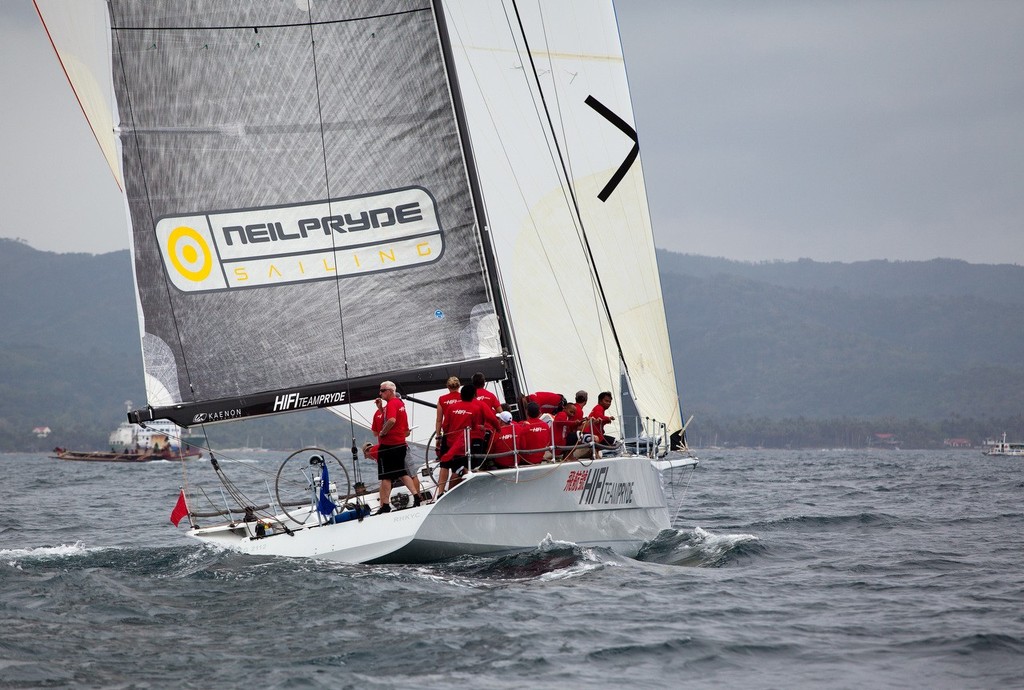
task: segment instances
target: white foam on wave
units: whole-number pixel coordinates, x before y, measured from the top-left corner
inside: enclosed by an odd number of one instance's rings
[[[694,526],[689,546],[700,553],[702,561],[712,561],[721,557],[740,545],[760,541],[758,537],[752,534],[724,534],[720,535],[709,532],[698,526]]]
[[[0,550],[0,560],[7,560],[11,566],[16,565],[19,560],[30,559],[55,559],[81,555],[101,550],[99,547],[87,547],[80,540],[73,544],[19,549],[6,549]]]
[[[695,542],[703,546],[715,546],[724,545],[726,549],[731,548],[740,544],[759,541],[758,536],[751,534],[733,534],[717,535],[707,531],[699,526],[695,526],[693,532],[695,538]]]

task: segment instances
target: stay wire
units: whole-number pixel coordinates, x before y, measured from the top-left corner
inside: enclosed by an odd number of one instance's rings
[[[580,330],[576,314],[566,296],[555,268],[556,263],[549,254],[533,212],[526,201],[522,186],[516,174],[504,140],[499,135],[498,140],[505,158],[514,177],[522,200],[545,261],[556,283],[561,300],[565,306],[569,320],[572,325],[577,341],[586,348],[586,342]],[[549,136],[544,136],[545,144],[552,162],[555,166],[560,190],[567,205],[571,209],[573,204],[566,190],[568,183],[562,177],[562,173],[558,173],[557,154],[552,150]],[[524,66],[522,71],[541,129],[544,129],[543,118]],[[504,3],[502,6],[510,36],[516,53],[522,59],[519,45],[515,38],[516,34]],[[573,226],[582,244],[581,229],[576,215],[569,213]],[[485,101],[485,106],[497,133],[497,124],[489,104]],[[593,364],[589,358],[585,360],[595,379],[600,379],[600,375],[593,368]],[[479,88],[480,81],[470,61],[471,70]],[[600,319],[600,308],[595,298],[595,311]]]
[[[132,131],[149,217],[150,225],[156,227],[155,215],[146,166],[142,153],[142,145],[132,97],[124,55],[123,40],[119,33],[118,23],[113,4],[109,4],[108,8],[111,14],[112,32],[116,38],[118,62],[120,68]],[[163,284],[173,327],[181,355],[181,359],[192,400],[196,402],[196,394],[189,369],[185,346],[181,333],[176,312],[173,307],[172,295],[167,272],[163,271]],[[136,232],[135,224],[132,222],[132,235]],[[135,249],[134,236],[131,247]],[[149,400],[147,390],[147,405]],[[127,188],[125,194],[127,199]],[[143,357],[145,361],[145,351]]]
[[[329,214],[333,213],[332,206],[331,179],[327,153],[327,148],[316,46],[316,42],[313,29],[312,4],[307,2],[307,16],[314,81],[316,93],[317,113],[323,163],[325,187]],[[336,275],[334,281],[337,300],[346,390],[346,400],[348,401],[353,471],[354,478],[357,483],[362,481],[357,454],[355,424],[353,418],[353,406],[351,392],[351,380],[345,332],[343,304],[341,290],[340,276]],[[331,237],[332,248],[334,252],[335,269],[337,270],[337,249],[336,238],[332,232]]]
[[[591,269],[617,349],[620,363],[629,377],[628,365],[625,360],[620,339],[618,335],[589,240],[586,231],[575,190],[569,185],[568,190],[572,200],[572,204],[578,218],[586,251]],[[555,129],[545,95],[540,83],[539,77],[534,59],[530,50],[529,43],[516,0],[512,0],[512,4],[525,48],[539,93],[549,128],[553,134]],[[566,179],[570,179],[565,159],[556,137],[552,136],[553,142],[558,154],[558,158]]]

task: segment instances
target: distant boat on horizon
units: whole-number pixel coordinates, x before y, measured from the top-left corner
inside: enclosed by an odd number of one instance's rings
[[[1024,457],[1024,443],[1016,442],[1007,442],[1007,436],[1004,431],[1001,441],[986,440],[983,455],[990,456]]]
[[[202,457],[202,451],[197,447],[189,444],[183,440],[184,430],[172,421],[166,420],[155,420],[143,426],[131,423],[126,420],[111,432],[108,441],[110,451],[93,451],[71,450],[59,446],[54,448],[51,457],[64,460],[114,462],[142,462],[198,458]],[[131,410],[131,401],[126,401],[127,408]]]

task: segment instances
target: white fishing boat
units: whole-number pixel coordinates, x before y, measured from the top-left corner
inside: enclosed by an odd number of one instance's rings
[[[683,426],[625,68],[610,0],[523,4],[510,0],[287,0],[179,2],[172,0],[34,0],[66,73],[125,197],[130,225],[148,405],[128,415],[137,424],[163,418],[199,431],[211,424],[329,406],[352,421],[365,417],[383,379],[395,382],[409,409],[414,442],[429,441],[437,397],[448,377],[483,373],[515,414],[522,395],[535,391],[610,393],[621,400],[620,371],[642,421],[632,448],[591,449],[591,458],[471,473],[439,500],[412,507],[405,488],[391,496],[395,511],[377,515],[377,499],[365,491],[352,425],[353,457],[342,459],[322,449],[301,449],[281,464],[265,500],[255,500],[213,460],[221,489],[208,491],[190,479],[174,512],[197,540],[242,552],[346,561],[425,561],[468,553],[490,554],[532,548],[548,537],[632,554],[670,523],[661,473],[697,465],[694,456],[668,451],[680,443]],[[429,491],[434,474],[429,466],[421,478]]]
[[[1020,457],[1024,457],[1024,443],[1014,442],[1007,442],[1007,437],[1004,431],[1001,441],[997,441],[987,440],[985,443],[983,453],[988,456]]]

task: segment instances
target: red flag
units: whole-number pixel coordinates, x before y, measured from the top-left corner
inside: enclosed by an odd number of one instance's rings
[[[175,506],[171,513],[170,520],[175,527],[177,527],[180,520],[188,514],[188,509],[183,488],[180,492]]]

